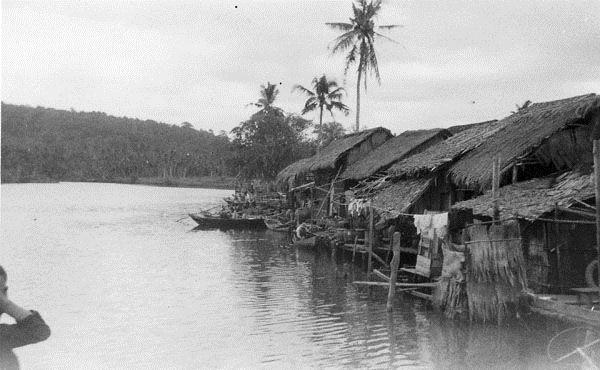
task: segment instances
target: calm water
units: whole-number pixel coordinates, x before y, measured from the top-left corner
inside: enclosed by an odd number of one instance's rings
[[[24,306],[40,311],[54,332],[48,341],[17,350],[23,369],[159,368],[188,369],[203,367],[334,368],[344,367],[469,368],[548,368],[545,352],[547,340],[560,329],[555,323],[530,322],[510,328],[462,324],[440,319],[420,301],[409,296],[400,295],[393,315],[385,312],[385,292],[375,289],[370,297],[367,291],[351,284],[352,279],[363,279],[361,269],[343,261],[332,262],[328,255],[290,248],[280,235],[270,232],[249,232],[191,231],[194,225],[185,213],[216,204],[229,191],[106,184],[58,183],[1,185],[1,233],[0,262],[8,271],[11,298]]]

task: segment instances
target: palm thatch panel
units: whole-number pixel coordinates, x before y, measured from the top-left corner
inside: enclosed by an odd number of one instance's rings
[[[501,170],[507,169],[521,158],[531,154],[554,134],[564,129],[578,125],[586,125],[592,116],[600,111],[600,98],[595,94],[590,94],[554,101],[534,104],[500,121],[499,125],[504,126],[481,145],[467,154],[450,169],[450,175],[455,183],[471,188],[485,189],[492,181],[492,168],[491,164],[495,156],[500,156]]]
[[[357,147],[364,142],[378,135],[383,135],[385,141],[392,136],[391,132],[387,129],[380,127],[346,135],[339,139],[333,141],[312,157],[306,158],[293,163],[284,169],[278,174],[276,179],[278,183],[288,183],[296,177],[306,173],[327,170],[334,170],[339,166],[340,162],[348,152]],[[377,145],[381,143],[373,142]]]
[[[419,153],[401,160],[389,168],[388,172],[394,177],[404,177],[419,176],[433,171],[444,165],[451,163],[465,153],[480,145],[489,137],[501,128],[503,124],[495,120],[469,125],[471,127],[458,132],[447,139]]]
[[[569,207],[575,204],[576,200],[584,200],[594,197],[594,182],[591,175],[574,172],[567,172],[555,178],[538,178],[506,186],[500,188],[498,201],[501,218],[514,216],[532,221],[553,210],[556,204],[561,207]],[[493,198],[490,191],[476,198],[454,204],[452,209],[472,209],[475,215],[493,217]]]
[[[377,208],[394,213],[395,212],[409,212],[412,206],[416,203],[429,187],[432,183],[432,179],[420,178],[419,179],[401,180],[397,182],[390,184],[377,193],[372,199],[373,205]]]
[[[367,178],[380,171],[388,167],[395,162],[408,156],[422,151],[428,147],[451,136],[450,132],[444,129],[432,129],[428,130],[422,130],[406,131],[392,138],[355,163],[350,166],[339,176],[344,179],[360,180]]]

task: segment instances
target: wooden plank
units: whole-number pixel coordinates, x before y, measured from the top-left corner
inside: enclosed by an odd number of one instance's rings
[[[414,291],[410,291],[409,294],[413,295],[413,296],[427,300],[432,301],[432,295],[428,294],[413,290]]]
[[[389,277],[378,270],[376,269],[373,270],[374,275],[382,279],[387,282],[389,282],[390,281],[390,277]]]
[[[437,283],[433,283],[429,282],[431,283],[396,283],[396,287],[403,287],[428,288],[434,288],[439,284]],[[361,281],[355,281],[352,283],[357,285],[378,286],[389,286],[389,282],[383,282]]]

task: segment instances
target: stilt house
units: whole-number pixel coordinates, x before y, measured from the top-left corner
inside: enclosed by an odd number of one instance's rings
[[[340,177],[344,170],[366,156],[393,136],[388,129],[380,127],[346,135],[339,139],[335,140],[325,147],[321,149],[312,157],[300,160],[283,169],[277,176],[277,182],[287,188],[292,194],[292,200],[294,197],[294,193],[301,192],[310,197],[312,207],[326,213],[331,211],[331,198],[328,198],[328,194],[333,194],[337,191],[343,191],[343,183]],[[332,184],[337,185],[340,189],[331,189]],[[324,205],[323,201],[329,204]]]
[[[516,218],[520,223],[523,250],[527,266],[527,274],[530,287],[537,291],[561,292],[568,288],[585,286],[592,278],[586,276],[586,268],[596,255],[594,219],[594,193],[593,180],[590,176],[593,162],[591,137],[594,122],[600,121],[600,98],[595,93],[556,101],[534,104],[502,120],[509,123],[489,138],[481,145],[467,154],[449,169],[448,175],[453,183],[475,192],[490,188],[492,180],[492,162],[498,155],[500,163],[500,187],[497,198],[501,219]],[[491,219],[493,199],[489,191],[479,197],[455,204],[452,209],[472,209],[475,217],[485,221]]]
[[[375,206],[385,210],[407,213],[422,213],[426,210],[435,211],[444,211],[448,210],[450,203],[458,199],[462,200],[471,194],[464,194],[450,184],[446,176],[446,171],[448,167],[466,153],[480,145],[490,136],[504,126],[497,121],[487,121],[480,123],[474,124],[463,130],[455,129],[456,134],[427,148],[421,152],[408,156],[394,164],[387,170],[387,177],[367,184],[363,189],[364,197],[372,197]]]

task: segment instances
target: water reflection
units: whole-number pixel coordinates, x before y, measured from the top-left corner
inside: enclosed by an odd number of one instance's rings
[[[465,324],[440,318],[421,301],[408,295],[398,294],[393,313],[386,312],[386,290],[381,288],[368,289],[354,285],[352,281],[365,279],[360,257],[355,264],[347,256],[290,247],[285,234],[268,231],[190,231],[194,225],[191,219],[179,220],[187,213],[211,206],[228,192],[102,184],[2,185],[2,264],[15,267],[15,292],[20,292],[19,302],[41,302],[35,308],[44,313],[53,329],[51,340],[18,353],[24,369],[65,368],[157,368],[241,367],[428,368],[551,368],[544,351],[548,340],[565,326],[541,320],[527,320],[527,325],[504,327]],[[30,202],[33,193],[37,202]]]

